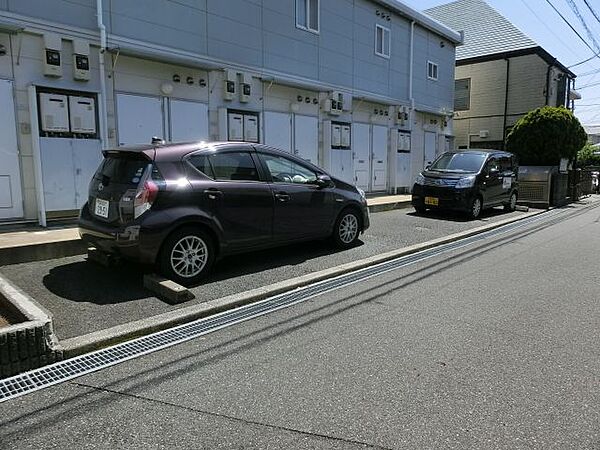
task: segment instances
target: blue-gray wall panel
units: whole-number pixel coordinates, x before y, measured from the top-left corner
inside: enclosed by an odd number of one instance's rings
[[[295,0],[106,0],[104,19],[110,33],[152,44],[179,49],[234,63],[273,70],[331,84],[336,86],[370,92],[404,101],[408,100],[410,40],[410,20],[394,14],[389,21],[375,13],[385,9],[370,0],[321,0],[320,32],[316,34],[297,28],[295,24]],[[416,25],[415,34],[413,86],[415,101],[433,108],[452,107],[454,86],[454,47],[440,36]],[[95,0],[0,0],[0,9],[73,26],[96,29]],[[375,54],[375,24],[389,28],[391,33],[391,56],[388,60]],[[439,80],[427,80],[427,60],[437,63],[439,68]]]
[[[154,43],[164,46],[173,47],[192,52],[203,53],[207,52],[206,39],[206,13],[202,10],[203,2],[198,2],[196,6],[192,7],[180,3],[170,2],[166,3],[162,0],[128,0],[111,2],[111,30],[114,34],[130,38]]]
[[[96,11],[96,2],[92,0],[11,0],[3,4],[1,8],[11,12],[55,22],[61,23],[82,28],[92,29],[97,28]]]

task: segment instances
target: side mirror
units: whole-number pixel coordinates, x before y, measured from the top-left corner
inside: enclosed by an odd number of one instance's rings
[[[322,174],[323,175],[318,175],[315,181],[315,184],[321,189],[334,186],[334,184],[330,176]]]
[[[490,168],[489,172],[487,173],[491,176],[495,176],[499,174],[500,173],[499,169],[495,168]]]

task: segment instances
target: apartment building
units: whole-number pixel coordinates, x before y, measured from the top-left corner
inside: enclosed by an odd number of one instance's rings
[[[395,192],[408,189],[417,173],[439,152],[453,145],[454,66],[456,46],[462,42],[461,34],[396,0],[139,0],[117,1],[87,0],[31,0],[19,2],[0,0],[0,124],[4,138],[0,150],[0,221],[36,220],[45,225],[47,220],[74,216],[86,202],[88,182],[102,157],[101,149],[149,143],[154,136],[169,141],[221,140],[268,143],[326,168],[333,174],[370,192]]]
[[[574,88],[575,74],[483,0],[458,0],[424,11],[428,15],[453,28],[464,32],[464,45],[457,49],[455,82],[454,127],[455,143],[458,148],[476,147],[480,148],[503,149],[506,136],[514,124],[529,111],[545,105],[572,107],[574,100],[581,98]]]

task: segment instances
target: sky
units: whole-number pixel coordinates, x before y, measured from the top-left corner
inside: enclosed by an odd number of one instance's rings
[[[600,0],[485,0],[493,7],[564,65],[568,67],[593,56],[594,52],[585,45],[553,9],[549,2],[553,4],[595,52],[600,54],[600,4]],[[575,102],[575,113],[583,125],[600,124],[600,55],[588,62],[569,69],[577,75],[576,88],[582,95],[582,99]],[[449,2],[449,0],[400,0],[418,10],[422,10]],[[597,43],[593,42],[579,19],[571,8],[571,4],[575,4],[588,28]],[[585,2],[596,12],[598,19],[596,19]]]

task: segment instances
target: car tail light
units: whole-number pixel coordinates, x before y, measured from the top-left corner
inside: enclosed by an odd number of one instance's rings
[[[134,201],[134,219],[138,218],[145,212],[150,209],[156,198],[159,190],[158,185],[154,181],[150,179],[146,179],[143,183],[140,183],[140,188],[137,190]]]

